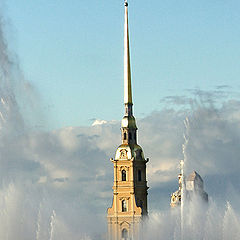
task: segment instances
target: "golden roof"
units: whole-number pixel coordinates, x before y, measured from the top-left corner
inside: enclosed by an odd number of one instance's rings
[[[134,158],[136,160],[145,160],[144,155],[144,154],[141,147],[139,145],[135,144],[121,144],[118,148],[116,152],[115,159],[116,160],[130,160]]]

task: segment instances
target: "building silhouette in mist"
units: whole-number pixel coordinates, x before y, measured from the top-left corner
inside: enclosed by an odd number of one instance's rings
[[[180,205],[181,204],[182,194],[182,187],[186,187],[185,188],[186,198],[186,200],[192,200],[194,196],[195,197],[196,197],[203,201],[208,202],[208,195],[204,190],[204,184],[202,179],[200,175],[195,171],[193,171],[187,178],[183,180],[182,175],[183,174],[179,174],[178,178],[179,180],[179,186],[178,190],[171,194],[171,201],[170,203],[171,207],[175,207]]]

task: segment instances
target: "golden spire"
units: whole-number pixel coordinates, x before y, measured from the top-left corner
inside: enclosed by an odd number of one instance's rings
[[[128,19],[128,4],[127,0],[125,0],[125,16],[124,37],[124,98],[125,110],[125,114],[122,120],[122,132],[123,136],[128,135],[132,136],[132,135],[136,136],[136,131],[137,129],[135,119],[133,115],[133,110],[132,105],[133,107],[132,99],[131,78],[130,57],[129,40]],[[136,143],[136,137],[134,138],[130,137],[131,141],[130,142],[128,138],[123,137],[124,141],[122,142],[127,143]],[[130,134],[129,131],[134,131]]]
[[[129,39],[128,20],[128,4],[127,0],[125,0],[125,17],[124,36],[124,101],[125,105],[132,105],[132,98],[131,81],[131,77],[130,58]]]

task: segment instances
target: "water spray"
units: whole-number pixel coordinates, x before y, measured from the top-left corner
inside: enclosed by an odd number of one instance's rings
[[[184,206],[185,190],[184,192],[185,187],[184,180],[185,182],[184,175],[184,160],[181,160],[180,163],[180,169],[181,175],[179,180],[181,184],[181,240],[184,240],[184,223],[183,225],[184,221]]]
[[[40,240],[40,236],[41,226],[41,214],[42,204],[40,204],[39,211],[38,212],[37,223],[36,236],[36,240]]]
[[[180,178],[181,188],[181,240],[184,240],[184,212],[185,194],[185,183],[184,170],[184,166],[187,160],[187,157],[186,150],[189,140],[189,119],[186,117],[185,121],[184,119],[185,132],[183,136],[184,138],[184,143],[182,146],[183,160],[180,161],[180,170],[181,174]]]
[[[53,240],[54,228],[54,221],[55,223],[56,214],[54,210],[53,211],[51,216],[50,225],[50,239],[48,240]]]

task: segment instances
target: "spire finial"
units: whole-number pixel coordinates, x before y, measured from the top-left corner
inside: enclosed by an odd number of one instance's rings
[[[130,115],[132,115],[132,96],[131,81],[131,77],[130,58],[130,54],[129,39],[128,20],[128,2],[129,1],[125,0],[125,17],[124,36],[124,102],[126,110],[125,114]]]

